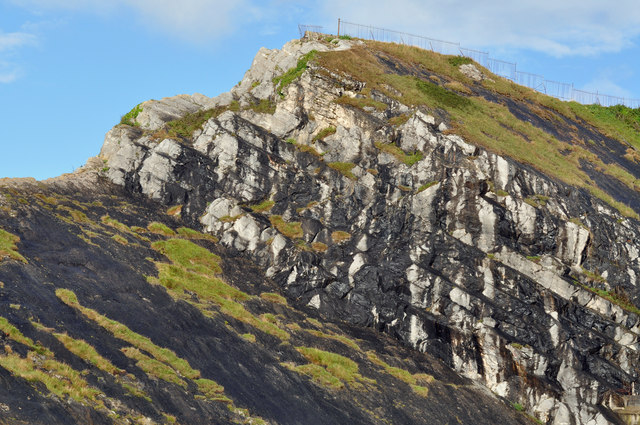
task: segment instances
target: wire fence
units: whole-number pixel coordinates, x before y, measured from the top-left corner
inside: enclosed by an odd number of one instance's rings
[[[298,24],[298,28],[300,36],[300,39],[304,37],[307,31],[311,32],[320,33],[324,30],[322,26],[312,25]]]
[[[624,105],[631,108],[640,108],[640,99],[632,99],[579,90],[574,88],[573,84],[559,82],[545,79],[542,75],[519,71],[516,63],[501,60],[490,57],[488,52],[464,48],[457,43],[441,40],[403,32],[349,22],[338,19],[338,35],[346,35],[357,38],[410,45],[442,54],[468,57],[497,75],[550,96],[566,101],[575,101],[582,104],[596,104],[607,107],[617,105]],[[305,35],[303,29],[315,32],[321,32],[322,27],[303,25],[299,25],[301,36]]]

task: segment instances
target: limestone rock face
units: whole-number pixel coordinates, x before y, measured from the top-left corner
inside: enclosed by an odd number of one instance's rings
[[[333,102],[340,96],[361,91],[363,84],[310,67],[278,96],[271,79],[296,65],[298,58],[312,50],[346,49],[354,42],[342,40],[337,46],[305,40],[288,43],[282,50],[261,49],[240,85],[218,99],[248,104],[264,98],[277,104],[273,115],[243,108],[227,111],[205,122],[188,140],[154,140],[136,128],[116,127],[108,133],[102,153],[109,167],[108,177],[115,183],[170,205],[183,204],[182,215],[189,223],[216,235],[225,246],[256,262],[292,298],[314,307],[327,316],[385,331],[415,348],[438,356],[461,373],[480,382],[496,394],[521,405],[544,423],[587,425],[613,423],[616,419],[603,404],[603,394],[638,380],[640,317],[587,289],[596,278],[638,300],[637,277],[640,272],[638,223],[583,191],[555,181],[527,167],[473,145],[453,133],[433,114],[376,94],[387,107],[385,112],[358,108]],[[142,128],[155,129],[168,119],[217,102],[183,97],[147,104],[138,118]],[[393,141],[406,152],[420,150],[425,157],[409,166],[378,146]],[[408,112],[412,116],[397,128],[386,123],[386,119]],[[266,200],[273,202],[269,209],[252,208]],[[321,131],[330,127],[336,130],[319,138]],[[279,218],[288,228],[275,224]]]

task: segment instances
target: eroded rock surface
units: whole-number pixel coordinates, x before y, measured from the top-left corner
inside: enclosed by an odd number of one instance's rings
[[[215,100],[201,101],[199,105],[250,104],[264,98],[277,104],[273,115],[248,109],[229,110],[209,120],[187,140],[156,139],[134,127],[118,126],[109,132],[102,151],[111,181],[168,205],[183,205],[183,219],[219,237],[222,244],[258,264],[293,299],[317,309],[325,316],[383,330],[416,349],[435,355],[466,376],[482,383],[494,393],[518,403],[543,423],[587,425],[615,423],[617,419],[605,406],[604,395],[638,380],[640,320],[637,314],[592,292],[589,287],[624,293],[633,301],[638,301],[637,277],[640,272],[638,223],[585,192],[549,178],[530,168],[475,146],[447,130],[446,122],[430,113],[373,93],[388,109],[360,108],[334,102],[340,96],[357,97],[364,87],[355,76],[335,75],[312,65],[279,96],[271,79],[295,65],[298,58],[312,50],[331,50],[327,43],[294,41],[278,51],[261,50],[239,86]],[[410,166],[379,145],[394,142],[405,152],[422,151],[424,157]],[[404,123],[393,127],[386,120],[407,113],[412,116]],[[251,209],[267,199],[274,203],[269,209]],[[147,119],[141,128],[155,128],[158,120]],[[347,49],[352,41],[341,40],[336,48]]]

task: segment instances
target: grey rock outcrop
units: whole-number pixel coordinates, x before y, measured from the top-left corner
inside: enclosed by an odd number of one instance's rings
[[[276,102],[275,114],[267,114],[245,109],[227,111],[207,121],[189,140],[153,140],[146,131],[120,125],[108,133],[101,155],[110,167],[106,174],[113,182],[169,205],[182,204],[183,219],[218,236],[222,243],[256,262],[293,299],[316,308],[327,316],[386,331],[418,350],[434,353],[462,374],[481,382],[496,394],[519,404],[545,424],[601,425],[617,421],[603,403],[604,394],[638,380],[640,317],[588,289],[595,279],[611,290],[618,287],[636,300],[640,263],[638,223],[583,191],[555,181],[526,166],[479,148],[446,130],[446,125],[432,114],[375,94],[389,108],[384,112],[363,110],[333,102],[340,95],[357,95],[363,84],[311,68],[286,89],[283,100],[276,94],[272,78],[295,65],[298,58],[311,50],[332,50],[331,45],[317,41],[293,41],[282,50],[261,50],[239,86],[216,100],[178,98],[145,106],[138,119],[143,129],[157,129],[170,117],[237,100],[242,106],[260,98]],[[425,158],[410,166],[374,145],[393,141],[406,151],[421,150]],[[410,111],[413,117],[395,129],[384,119]],[[274,203],[270,210],[255,211],[250,208],[268,199]],[[334,162],[353,163],[346,174]],[[336,128],[332,134],[318,138],[321,129]],[[294,229],[278,229],[278,218]],[[335,48],[346,49],[351,42],[342,40]]]

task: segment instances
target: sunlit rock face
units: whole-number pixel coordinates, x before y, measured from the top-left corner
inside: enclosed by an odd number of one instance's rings
[[[224,245],[256,263],[292,298],[314,307],[326,316],[385,331],[416,349],[436,355],[456,370],[481,383],[498,395],[519,404],[545,424],[605,424],[617,420],[602,404],[605,392],[622,388],[637,379],[639,316],[588,289],[592,286],[627,294],[632,301],[637,299],[639,224],[580,189],[572,188],[523,165],[473,145],[450,130],[442,118],[374,91],[369,94],[385,106],[384,110],[335,102],[340,96],[357,98],[366,86],[356,76],[339,75],[312,64],[279,94],[273,78],[296,65],[297,60],[312,50],[348,49],[360,42],[341,40],[337,46],[315,40],[289,42],[282,50],[260,50],[244,79],[230,92],[213,99],[177,97],[149,104],[141,129],[117,126],[107,136],[102,154],[109,168],[107,175],[115,183],[169,205],[183,204],[183,218],[217,236]],[[186,138],[154,137],[152,133],[177,115],[193,113],[194,106],[223,108]],[[406,155],[419,150],[423,155],[416,161],[406,161],[384,146],[392,143]],[[267,100],[275,109],[265,113],[250,106]],[[389,118],[410,115],[404,123],[389,125]],[[267,199],[274,204],[267,209],[253,208]],[[281,229],[276,223],[279,218],[290,227]]]

